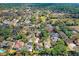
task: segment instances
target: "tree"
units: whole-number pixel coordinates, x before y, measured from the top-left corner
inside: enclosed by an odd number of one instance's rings
[[[67,51],[66,50],[66,46],[63,40],[60,40],[60,42],[59,40],[53,48],[51,48],[51,54],[53,55],[57,55],[55,56],[60,55],[66,55]]]
[[[38,55],[51,55],[51,50],[49,49],[45,49],[44,47],[44,49],[39,51]]]
[[[31,18],[31,22],[34,23],[35,21],[35,17],[33,15]]]
[[[23,56],[28,55],[28,50],[26,48],[22,48],[20,51]]]
[[[68,56],[79,56],[79,52],[73,51],[68,51]]]
[[[16,39],[19,40],[17,39],[22,39],[22,35],[16,35]]]
[[[41,36],[42,40],[48,39],[47,38],[49,37],[49,33],[45,28],[45,24],[43,23],[41,23],[39,30],[41,32],[42,38]]]
[[[4,39],[6,39],[11,35],[12,31],[10,27],[6,27],[8,28],[1,28],[0,31],[0,35],[4,37]]]
[[[25,38],[26,40],[26,35],[22,34],[17,34],[16,37],[17,40],[22,39],[20,40],[26,41]]]
[[[45,16],[41,16],[40,19],[41,22],[45,22],[46,21],[46,17]]]

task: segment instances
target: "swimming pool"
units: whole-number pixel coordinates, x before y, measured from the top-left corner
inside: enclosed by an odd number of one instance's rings
[[[0,49],[0,53],[3,53],[7,51],[5,50]]]

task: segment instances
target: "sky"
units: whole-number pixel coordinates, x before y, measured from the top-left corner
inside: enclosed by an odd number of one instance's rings
[[[0,0],[0,3],[79,3],[79,0]]]

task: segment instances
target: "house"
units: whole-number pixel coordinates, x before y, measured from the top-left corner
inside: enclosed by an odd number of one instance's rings
[[[13,54],[17,52],[18,51],[10,49],[9,48],[8,53]]]
[[[2,12],[9,12],[9,10],[2,10]]]
[[[17,26],[17,22],[20,21],[18,19],[14,19],[11,21],[11,25],[16,26]]]
[[[53,33],[55,32],[51,33],[50,37],[53,42],[55,42],[59,40],[59,34],[57,33]]]
[[[73,43],[69,43],[68,46],[68,48],[72,51],[76,50],[74,48],[77,46]]]
[[[23,26],[20,30],[20,33],[25,34],[29,31],[29,28],[27,26]]]
[[[46,48],[50,48],[51,46],[51,44],[47,42],[44,42],[44,47]]]
[[[55,30],[55,26],[54,28],[51,24],[47,24],[46,27],[47,31],[50,32],[54,31]]]
[[[38,38],[35,39],[35,44],[38,44],[40,39]]]
[[[30,20],[26,20],[24,21],[27,25],[31,23],[31,21]]]
[[[28,39],[30,40],[26,43],[25,44],[26,49],[31,52],[33,49],[33,43],[32,39]]]
[[[78,38],[74,35],[70,38],[71,39],[66,42],[68,46],[68,47],[70,50],[71,51],[79,51],[79,38]]]
[[[9,41],[5,41],[5,40],[1,43],[0,47],[3,48],[8,48],[9,46],[8,42],[9,44]]]
[[[42,43],[39,43],[35,44],[35,50],[43,50],[43,44]]]
[[[74,30],[72,32],[73,34],[77,34],[78,32]]]
[[[14,41],[12,42],[13,41],[9,42],[10,49],[16,48],[15,47],[15,42]]]
[[[35,37],[40,38],[41,38],[42,35],[40,31],[38,31],[35,33]]]
[[[25,46],[27,49],[27,50],[31,52],[33,50],[32,43],[33,42],[29,42],[25,44]]]
[[[2,12],[0,15],[0,17],[5,16],[14,16],[14,14],[10,12]]]
[[[16,35],[18,31],[15,27],[12,31],[12,34],[15,35]]]
[[[15,43],[14,48],[18,49],[16,50],[21,50],[22,47],[24,47],[24,42],[23,42],[19,40],[18,39]]]
[[[79,26],[71,26],[68,28],[70,28],[74,30],[79,33]]]
[[[32,51],[33,49],[34,48],[30,45],[27,45],[27,47],[28,51]]]
[[[4,20],[3,22],[4,24],[8,24],[9,26],[10,22],[9,20]]]

